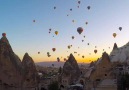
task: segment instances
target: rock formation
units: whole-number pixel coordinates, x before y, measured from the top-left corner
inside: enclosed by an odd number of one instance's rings
[[[118,47],[116,43],[114,43],[114,45],[113,50],[119,49],[118,48]]]
[[[6,39],[6,34],[1,34],[3,35],[1,39],[0,40],[0,89],[5,90],[15,90],[16,87],[18,89],[16,90],[21,90],[22,86],[25,87],[37,87],[34,85],[37,85],[37,73],[34,62],[33,61],[31,57],[26,53],[24,57],[22,63],[19,57],[14,53],[10,44],[7,38]],[[25,90],[30,90],[28,89],[22,89]]]
[[[96,64],[92,61],[89,66],[90,67],[96,66],[94,65]]]
[[[81,73],[78,65],[77,62],[72,54],[70,54],[69,58],[65,63],[63,67],[63,77],[70,77],[70,83],[73,83],[77,80]]]
[[[110,61],[109,55],[105,52],[104,52],[102,56],[101,61],[99,61],[99,62],[94,68],[91,74],[90,78],[93,80],[101,79],[108,78],[112,78],[111,73],[112,68],[111,65],[112,65]]]
[[[23,88],[26,87],[31,88],[32,87],[36,87],[38,82],[38,76],[36,68],[33,60],[28,54],[29,53],[25,53],[25,54],[22,61],[23,71],[23,78],[24,76],[23,81]]]
[[[1,67],[0,72],[0,78],[1,82],[6,84],[10,86],[20,87],[21,86],[21,82],[20,84],[22,78],[21,74],[22,68],[21,62],[19,58],[13,51],[11,47],[7,38],[5,37],[7,36],[3,36],[0,40],[0,69]]]

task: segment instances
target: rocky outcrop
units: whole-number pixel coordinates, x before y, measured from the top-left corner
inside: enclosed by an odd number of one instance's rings
[[[113,50],[119,49],[118,48],[118,47],[116,43],[114,43],[114,45]]]
[[[73,83],[79,78],[79,77],[81,73],[78,65],[77,62],[72,54],[70,54],[69,58],[65,63],[63,67],[63,75],[61,76],[66,77],[70,77],[70,81],[68,82]]]
[[[111,67],[112,63],[110,61],[109,55],[105,52],[104,52],[100,61],[99,62],[94,68],[90,76],[90,79],[94,80],[107,78],[111,78],[114,76],[111,76],[112,72],[111,73],[112,69],[112,65]]]
[[[90,67],[96,66],[95,65],[94,61],[92,61],[89,66]]]
[[[21,86],[21,82],[20,84],[22,78],[22,74],[21,76],[22,71],[22,67],[21,62],[19,58],[13,51],[11,47],[7,38],[5,37],[7,36],[3,36],[0,40],[0,69],[1,67],[0,72],[0,80],[1,82],[6,84],[10,86],[20,87]]]
[[[24,76],[23,81],[23,88],[29,87],[27,88],[36,87],[38,83],[38,76],[37,72],[36,67],[33,60],[28,54],[29,53],[25,53],[25,54],[22,61],[23,71],[23,78]]]
[[[31,90],[27,87],[36,87],[38,79],[37,80],[37,75],[38,75],[36,70],[34,62],[30,56],[26,53],[24,57],[22,63],[19,57],[14,53],[10,44],[7,38],[5,32],[3,35],[2,33],[2,38],[0,40],[0,90],[2,89],[3,90],[16,90],[17,87],[17,90]],[[28,88],[26,89],[22,89],[22,86]]]

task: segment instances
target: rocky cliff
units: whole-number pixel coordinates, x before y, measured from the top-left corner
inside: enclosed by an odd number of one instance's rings
[[[1,67],[0,72],[0,79],[2,82],[3,83],[13,86],[21,87],[19,86],[21,86],[21,82],[20,84],[22,77],[21,72],[22,74],[22,68],[21,61],[18,56],[14,53],[11,47],[7,38],[5,37],[7,36],[3,36],[0,40],[0,69]]]
[[[36,68],[33,60],[28,54],[29,53],[25,53],[25,54],[22,61],[23,71],[23,78],[24,76],[23,81],[23,87],[36,87],[38,82],[38,76]]]
[[[19,57],[14,53],[10,44],[6,36],[6,34],[2,34],[2,38],[0,40],[0,88],[2,84],[2,90],[10,90],[10,89],[7,89],[11,87],[18,88],[22,88],[22,86],[24,87],[28,87],[33,86],[34,88],[36,84],[37,86],[37,73],[34,62],[30,56],[26,53],[24,57],[22,63]],[[12,90],[14,89],[11,89],[11,90]]]
[[[64,76],[70,77],[70,83],[71,83],[77,80],[81,73],[78,65],[76,60],[72,54],[70,54],[69,58],[65,63],[63,67],[63,76],[66,77]]]
[[[92,73],[90,74],[90,78],[91,80],[105,79],[105,78],[113,78],[113,76],[112,76],[112,63],[110,62],[110,59],[108,54],[105,52],[102,55],[101,61],[99,61],[99,63],[97,65],[94,65],[94,67],[92,67],[92,71],[90,73]],[[91,70],[91,69],[90,70]],[[88,74],[88,73],[87,74]]]

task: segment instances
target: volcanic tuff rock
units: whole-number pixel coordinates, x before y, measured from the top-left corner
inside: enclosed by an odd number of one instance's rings
[[[109,56],[105,51],[102,55],[101,61],[99,61],[99,62],[94,68],[90,76],[90,77],[92,80],[101,79],[108,78],[112,78],[111,73],[112,75],[111,71],[112,67],[111,68],[111,64]]]
[[[23,78],[24,76],[23,83],[23,87],[33,87],[37,85],[38,81],[37,78],[38,80],[38,76],[36,68],[33,60],[28,54],[29,53],[25,53],[25,54],[22,61],[23,71]]]
[[[118,47],[116,43],[114,43],[114,45],[113,50],[119,49],[118,48]]]
[[[77,62],[72,54],[70,54],[69,58],[65,63],[63,67],[63,76],[71,77],[70,78],[71,80],[70,81],[71,83],[77,80],[81,73],[78,65]]]
[[[21,62],[19,58],[13,51],[11,47],[7,38],[5,37],[7,36],[3,36],[0,40],[0,81],[3,83],[13,86],[17,86],[18,87],[22,85],[20,83],[22,78],[21,74],[22,72],[22,67]]]
[[[10,90],[10,86],[12,87],[16,87],[20,89],[23,85],[23,87],[31,87],[33,86],[34,88],[36,84],[37,86],[37,80],[38,82],[37,75],[38,75],[36,69],[34,62],[30,56],[26,53],[24,56],[22,63],[20,59],[15,53],[14,53],[8,40],[6,37],[7,36],[3,36],[0,40],[0,86],[2,82],[2,85],[3,83],[2,90]],[[11,90],[15,90],[13,89],[15,88],[11,89]],[[25,88],[24,90],[26,90]]]
[[[92,61],[89,66],[90,67],[96,66],[94,65],[96,64]]]

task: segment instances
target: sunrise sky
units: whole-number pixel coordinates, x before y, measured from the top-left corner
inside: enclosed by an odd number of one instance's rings
[[[28,52],[35,62],[52,61],[56,61],[58,56],[62,62],[72,52],[78,62],[85,62],[87,63],[91,61],[101,57],[102,54],[105,50],[109,55],[113,47],[113,44],[116,42],[119,47],[120,47],[126,44],[129,40],[129,0],[80,0],[81,2],[79,5],[78,2],[79,0],[0,0],[0,31],[1,35],[4,31],[7,35],[7,37],[15,53],[19,56],[21,60],[26,52]],[[84,30],[80,36],[78,32],[77,31],[77,27],[82,27]],[[54,31],[58,31],[60,33],[57,35],[55,35]],[[72,45],[71,49],[66,48],[68,45]],[[49,52],[51,56],[52,57],[47,57],[47,52]],[[113,33],[117,34],[116,38],[113,37]],[[52,51],[52,48],[56,48],[55,52]],[[97,51],[96,55],[94,52],[95,48]],[[88,11],[87,6],[91,7]],[[123,27],[122,28],[120,32],[119,27]],[[48,32],[51,27],[51,33]],[[85,22],[89,22],[86,26]],[[75,38],[73,39],[70,37],[74,36]],[[74,51],[78,52],[76,53],[78,54],[74,54]],[[84,54],[85,58],[81,58]],[[56,7],[56,9],[53,8]],[[69,10],[72,9],[72,11]],[[35,22],[32,21],[35,20]],[[74,20],[74,22],[71,21]],[[84,42],[81,41],[84,40]],[[86,44],[89,43],[89,45]],[[40,54],[37,53],[40,52]]]

